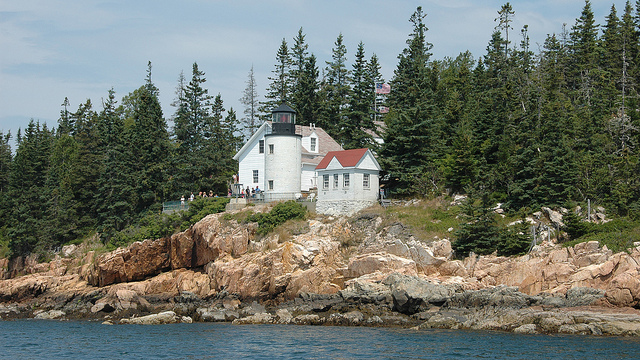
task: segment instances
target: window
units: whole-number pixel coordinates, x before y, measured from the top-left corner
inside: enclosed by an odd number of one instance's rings
[[[265,146],[265,144],[264,140],[259,140],[259,153],[262,154],[264,153],[265,149],[264,144]]]
[[[349,187],[349,174],[343,174],[344,185],[342,185],[346,188]]]
[[[370,174],[363,174],[363,188],[368,189],[369,189],[370,185]]]
[[[274,144],[269,144],[269,154],[273,154],[274,152]]]
[[[253,183],[258,183],[259,175],[258,177],[259,171],[260,170],[253,170]]]
[[[316,145],[317,139],[312,137],[313,138],[310,138],[311,143],[310,147],[310,151],[315,152],[316,152]]]
[[[329,175],[323,175],[323,187],[324,189],[328,189],[329,187]]]
[[[273,190],[274,186],[274,182],[273,180],[269,180],[268,183],[268,190]]]
[[[334,182],[333,188],[334,186],[334,188],[338,188],[339,184],[339,176],[338,174],[334,174],[333,176]]]

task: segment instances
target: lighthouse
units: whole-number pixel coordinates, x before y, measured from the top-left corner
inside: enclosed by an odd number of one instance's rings
[[[301,188],[301,171],[302,135],[296,134],[295,129],[295,118],[296,112],[284,103],[277,108],[272,111],[272,122],[271,133],[265,135],[265,199],[269,201],[295,199]]]

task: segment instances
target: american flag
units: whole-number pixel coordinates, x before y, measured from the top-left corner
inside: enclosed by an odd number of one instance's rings
[[[390,86],[389,84],[381,83],[376,83],[376,93],[379,94],[386,94],[390,93]]]

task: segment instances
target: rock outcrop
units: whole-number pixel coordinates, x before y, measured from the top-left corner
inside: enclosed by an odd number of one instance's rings
[[[284,239],[277,234],[257,239],[255,224],[241,225],[234,220],[223,220],[223,214],[208,216],[185,231],[166,238],[142,241],[98,256],[75,247],[67,247],[49,263],[38,264],[34,259],[0,260],[4,280],[0,280],[0,317],[5,318],[19,317],[128,319],[174,311],[176,317],[188,316],[198,321],[232,321],[239,323],[386,325],[463,328],[492,328],[520,332],[614,333],[635,334],[635,323],[618,324],[625,315],[593,315],[587,322],[584,310],[566,310],[585,306],[621,310],[640,307],[640,247],[616,254],[592,241],[567,248],[545,243],[521,257],[471,256],[463,260],[452,260],[451,244],[445,239],[426,243],[416,240],[405,226],[399,223],[383,226],[379,216],[367,214],[350,219],[310,220],[303,232]],[[605,328],[615,322],[620,329],[626,326],[627,332]],[[545,211],[546,216],[561,221],[554,212]],[[533,319],[529,322],[510,320],[517,318]],[[569,317],[557,319],[569,311],[573,311]],[[629,320],[638,314],[629,310]],[[555,326],[540,325],[551,320]]]

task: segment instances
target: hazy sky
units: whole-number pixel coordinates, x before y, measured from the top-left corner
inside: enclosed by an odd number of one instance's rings
[[[496,23],[497,12],[506,1],[500,0],[375,0],[361,1],[339,0],[241,0],[229,1],[207,0],[121,0],[104,1],[82,0],[0,0],[0,131],[14,135],[33,118],[51,127],[56,125],[64,98],[69,97],[72,112],[89,98],[93,101],[95,111],[99,111],[109,89],[114,88],[117,100],[144,84],[148,60],[153,63],[152,79],[158,88],[165,118],[170,118],[176,110],[171,106],[180,71],[190,80],[192,65],[195,61],[206,74],[205,86],[212,95],[221,94],[226,109],[233,107],[241,118],[244,109],[239,101],[246,84],[248,74],[253,64],[260,98],[264,95],[275,61],[275,55],[284,37],[291,46],[299,28],[303,28],[310,51],[316,55],[319,67],[324,67],[338,34],[343,34],[350,69],[358,42],[363,41],[368,59],[374,53],[379,57],[385,79],[391,79],[397,60],[412,29],[408,19],[419,5],[426,12],[427,40],[433,44],[433,59],[453,57],[469,49],[476,59],[483,55]],[[524,24],[528,25],[533,51],[544,41],[546,34],[561,33],[563,22],[571,28],[584,6],[584,0],[510,0],[515,12],[512,43],[518,43],[520,30]],[[598,25],[603,23],[614,3],[620,16],[625,4],[624,0],[591,0]]]

